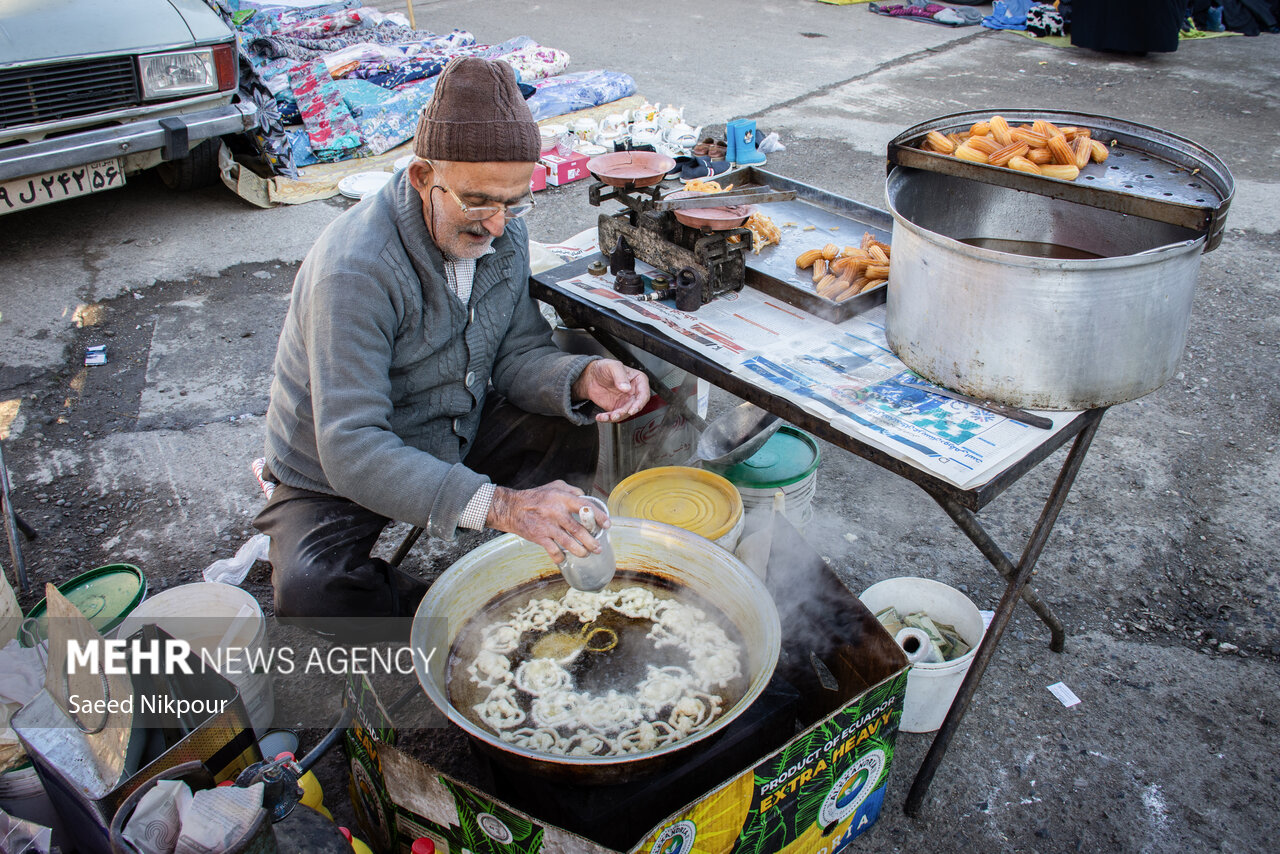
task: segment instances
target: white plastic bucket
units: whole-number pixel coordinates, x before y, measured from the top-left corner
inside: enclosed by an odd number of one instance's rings
[[[147,624],[154,624],[175,638],[187,641],[197,655],[208,649],[208,661],[218,661],[214,656],[219,644],[237,621],[242,609],[248,609],[247,615],[226,643],[226,647],[246,650],[234,660],[236,666],[223,675],[237,687],[254,730],[262,734],[270,728],[274,714],[274,697],[270,673],[251,673],[245,657],[260,654],[265,636],[266,622],[260,606],[253,596],[240,588],[222,583],[198,582],[175,587],[148,598],[136,608],[119,628],[116,636],[125,639]]]
[[[0,776],[0,809],[14,817],[35,822],[53,831],[53,842],[62,847],[68,843],[63,834],[60,817],[46,792],[34,766],[28,762]]]
[[[812,436],[790,425],[783,425],[752,457],[731,466],[704,464],[707,469],[721,474],[738,488],[746,514],[754,509],[771,507],[775,493],[781,491],[785,498],[783,513],[797,528],[802,528],[811,521],[813,514],[811,503],[816,491],[817,473],[821,458],[818,444]]]
[[[784,493],[785,499],[783,515],[798,528],[802,529],[812,520],[813,514],[811,503],[816,493],[816,470],[790,486],[761,489],[750,487],[738,486],[746,512],[759,508],[771,507],[774,494],[779,491]]]
[[[916,733],[935,731],[941,726],[972,661],[984,634],[984,623],[979,609],[968,597],[954,588],[935,580],[912,577],[900,577],[885,580],[871,586],[860,595],[860,600],[873,614],[893,606],[902,615],[921,611],[936,621],[952,625],[963,640],[970,645],[970,650],[955,660],[938,663],[917,662],[909,671],[900,730]]]

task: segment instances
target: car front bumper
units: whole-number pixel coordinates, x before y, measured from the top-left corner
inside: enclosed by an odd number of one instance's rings
[[[126,157],[150,151],[163,151],[162,159],[169,160],[185,156],[191,146],[205,139],[249,130],[257,123],[257,111],[254,103],[242,102],[199,111],[152,119],[145,119],[0,149],[0,182],[57,170],[71,168],[115,157]]]

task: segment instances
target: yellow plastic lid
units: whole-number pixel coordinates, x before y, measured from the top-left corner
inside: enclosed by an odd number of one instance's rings
[[[726,478],[714,473],[691,467],[667,466],[640,471],[621,481],[611,493],[607,502],[610,515],[651,520],[680,527],[714,541],[729,533],[744,514],[742,499],[736,488]]]

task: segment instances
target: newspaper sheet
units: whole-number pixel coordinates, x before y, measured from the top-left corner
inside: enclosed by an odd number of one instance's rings
[[[559,286],[577,296],[645,324],[749,382],[791,402],[843,432],[964,489],[982,485],[1035,448],[1076,417],[1074,412],[1043,412],[1055,425],[1049,430],[1035,428],[962,402],[928,393],[932,385],[907,368],[889,349],[884,332],[885,310],[882,306],[835,325],[752,289],[720,297],[693,314],[679,311],[663,301],[643,301],[616,293],[609,278],[584,275],[559,282]]]

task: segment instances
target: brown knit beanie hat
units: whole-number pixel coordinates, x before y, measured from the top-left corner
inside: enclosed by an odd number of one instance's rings
[[[430,102],[421,114],[414,140],[414,153],[421,158],[467,162],[536,162],[540,154],[540,133],[519,89],[513,68],[505,62],[487,60],[475,57],[458,57],[449,62],[441,74]]]

